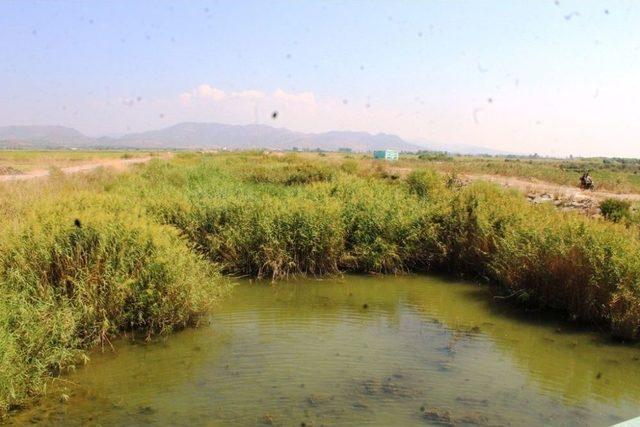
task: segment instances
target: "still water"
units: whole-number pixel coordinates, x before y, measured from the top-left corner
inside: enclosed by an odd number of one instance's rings
[[[584,425],[605,426],[640,415],[640,348],[611,343],[604,335],[577,329],[539,312],[523,314],[506,304],[494,301],[484,288],[431,276],[381,277],[347,276],[328,280],[301,280],[273,285],[244,282],[236,286],[231,297],[212,314],[207,325],[175,334],[156,343],[119,341],[114,352],[94,352],[89,366],[65,377],[39,405],[14,417],[11,422],[59,425],[344,425]],[[69,394],[69,400],[63,403],[60,394]]]

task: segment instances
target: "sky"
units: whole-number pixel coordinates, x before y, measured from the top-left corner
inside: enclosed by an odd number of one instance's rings
[[[345,130],[394,133],[409,141],[475,145],[513,152],[560,156],[589,155],[640,157],[640,3],[631,1],[486,1],[274,1],[0,1],[0,125],[64,125],[92,136],[112,135],[156,129],[187,121],[239,124],[261,123],[306,132]]]

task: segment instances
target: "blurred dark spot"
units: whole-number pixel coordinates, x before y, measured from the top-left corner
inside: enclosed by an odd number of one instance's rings
[[[600,379],[602,377],[602,373],[600,372],[598,372],[596,376],[596,379]]]
[[[165,117],[165,114],[164,113],[160,113],[159,115],[159,119],[160,117],[161,119]]]
[[[359,68],[361,69],[359,70],[364,70],[364,66],[362,65],[361,64]]]
[[[78,228],[81,228],[81,222],[80,220],[76,218],[74,221],[74,225]]]
[[[370,103],[367,102],[365,106],[367,109],[371,107]]]
[[[488,103],[493,103],[493,100],[490,96],[487,100]]]
[[[607,8],[606,10],[605,8],[604,13],[608,15],[609,14],[609,10]]]
[[[345,106],[346,105],[348,104],[348,100],[347,99],[343,99],[342,102]]]
[[[368,309],[368,307],[369,307],[367,303],[363,304],[363,309]]]
[[[423,37],[423,33],[422,32],[418,32],[418,37]]]
[[[291,58],[291,54],[289,53],[287,53],[286,56],[287,59],[290,59]]]
[[[271,117],[273,120],[277,119],[279,113],[277,112],[279,111],[273,111],[271,115]]]
[[[32,35],[35,35],[33,36],[37,35],[37,30],[34,29],[31,31]]]
[[[93,19],[89,19],[88,23],[89,21],[89,24],[93,24],[94,22],[94,20]]]
[[[565,21],[566,20],[570,20],[574,17],[576,17],[580,15],[579,12],[575,11],[564,16]]]
[[[137,96],[136,99],[139,103],[142,99],[142,97],[141,96]]]

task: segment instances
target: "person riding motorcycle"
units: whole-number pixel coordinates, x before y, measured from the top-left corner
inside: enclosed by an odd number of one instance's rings
[[[594,189],[594,183],[592,178],[589,173],[589,169],[583,173],[583,174],[580,179],[580,187],[583,189]]]

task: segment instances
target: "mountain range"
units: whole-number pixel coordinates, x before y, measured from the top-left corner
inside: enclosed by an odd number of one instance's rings
[[[363,152],[387,148],[405,151],[435,150],[477,154],[482,153],[490,154],[495,151],[488,148],[467,146],[451,146],[457,150],[448,150],[444,144],[436,146],[425,141],[409,142],[395,135],[383,133],[373,134],[364,132],[342,131],[332,131],[321,133],[304,133],[263,125],[234,125],[214,123],[181,123],[163,129],[144,132],[127,134],[119,137],[89,137],[74,129],[61,126],[14,126],[0,127],[0,148],[86,148],[121,149],[125,148],[148,149],[253,149],[262,148],[282,150],[291,149],[336,151],[342,149]]]

